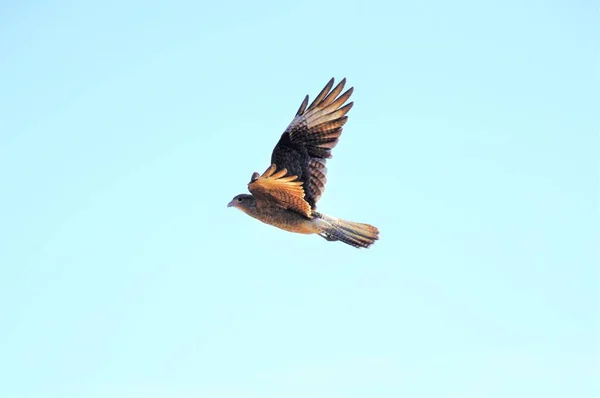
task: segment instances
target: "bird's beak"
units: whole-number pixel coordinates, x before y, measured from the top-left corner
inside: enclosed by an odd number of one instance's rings
[[[229,207],[233,207],[234,206],[234,202],[233,200],[229,202],[227,206],[229,209]]]

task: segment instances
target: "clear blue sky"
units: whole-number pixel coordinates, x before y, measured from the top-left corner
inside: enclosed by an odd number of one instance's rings
[[[338,2],[50,1],[1,2],[0,17],[0,396],[9,398],[358,397],[576,398],[600,395],[600,302],[598,185],[599,81],[598,8],[594,1],[515,1]],[[329,166],[329,183],[319,209],[331,215],[374,224],[381,229],[381,240],[368,251],[274,229],[225,206],[234,195],[245,192],[250,175],[269,166],[270,152],[306,94],[315,95],[330,77],[345,78],[355,87],[355,106]]]

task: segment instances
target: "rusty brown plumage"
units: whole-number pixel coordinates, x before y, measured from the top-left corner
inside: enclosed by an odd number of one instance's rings
[[[245,194],[237,195],[228,205],[239,209],[251,216],[265,223],[287,231],[305,234],[317,234],[330,241],[338,240],[356,247],[370,247],[378,238],[379,232],[377,228],[367,224],[343,220],[320,213],[316,211],[316,204],[324,192],[327,179],[326,161],[332,157],[331,151],[337,144],[342,132],[342,128],[348,119],[347,113],[353,107],[353,102],[346,103],[354,91],[352,87],[343,92],[346,81],[345,77],[334,87],[334,79],[330,80],[309,106],[309,96],[305,97],[294,118],[280,138],[272,153],[270,167],[261,175],[254,172],[248,185],[251,195]]]
[[[254,180],[254,177],[248,185],[248,189],[256,199],[258,206],[266,202],[272,202],[288,210],[294,211],[308,218],[312,218],[312,210],[310,206],[304,199],[305,196],[301,181],[297,181],[298,176],[287,176],[287,169],[281,169],[277,171],[277,167],[273,164],[260,176]]]

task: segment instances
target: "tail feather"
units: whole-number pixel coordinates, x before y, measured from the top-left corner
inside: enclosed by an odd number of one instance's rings
[[[340,219],[317,213],[315,215],[320,219],[324,221],[321,225],[322,229],[321,235],[328,240],[337,240],[358,248],[368,248],[378,239],[379,231],[376,227],[368,224],[353,222]]]

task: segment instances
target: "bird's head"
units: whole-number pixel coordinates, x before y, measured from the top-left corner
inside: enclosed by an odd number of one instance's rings
[[[245,212],[250,208],[254,206],[256,202],[254,196],[247,194],[239,194],[232,199],[226,207],[234,207],[239,209]]]

